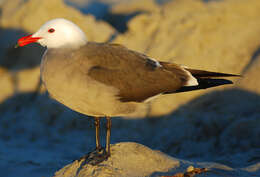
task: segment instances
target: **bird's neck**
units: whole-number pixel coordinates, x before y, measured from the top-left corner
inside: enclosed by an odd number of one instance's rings
[[[79,40],[74,42],[69,42],[62,45],[52,46],[47,46],[48,49],[77,49],[87,44],[87,41],[83,40]]]

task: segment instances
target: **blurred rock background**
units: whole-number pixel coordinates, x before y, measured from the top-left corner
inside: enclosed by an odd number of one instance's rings
[[[51,176],[60,168],[90,151],[94,148],[94,133],[93,120],[70,110],[49,98],[43,86],[37,94],[39,79],[39,65],[41,56],[45,49],[36,44],[15,49],[14,45],[20,37],[34,32],[45,22],[53,18],[62,17],[71,20],[80,26],[91,41],[120,43],[131,49],[146,53],[150,56],[159,60],[175,62],[194,68],[223,72],[242,74],[242,78],[234,79],[234,85],[213,89],[163,96],[153,101],[141,111],[136,113],[136,118],[127,119],[117,118],[113,119],[112,143],[133,141],[163,152],[173,157],[186,160],[195,164],[207,161],[220,163],[231,168],[235,171],[234,176],[256,176],[260,174],[260,83],[259,79],[260,73],[260,0],[212,0],[208,1],[196,0],[46,0],[1,0],[0,5],[0,151],[0,167],[2,176]]]

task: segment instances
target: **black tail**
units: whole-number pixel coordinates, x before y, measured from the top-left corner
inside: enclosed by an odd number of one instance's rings
[[[193,76],[198,79],[201,78],[221,77],[240,77],[240,75],[230,74],[225,73],[213,72],[208,71],[200,70],[185,68],[188,72],[189,71],[192,75]]]
[[[175,93],[181,92],[185,92],[194,90],[205,89],[222,85],[231,84],[233,84],[233,82],[229,80],[220,78],[218,77],[240,77],[240,75],[229,74],[225,73],[212,72],[201,70],[192,69],[184,68],[192,74],[192,76],[196,78],[198,82],[198,85],[194,86],[184,86],[179,89],[180,90],[175,91]]]
[[[197,79],[198,83],[198,85],[196,86],[184,86],[179,89],[180,90],[175,91],[176,93],[181,92],[185,92],[194,90],[205,89],[218,86],[223,85],[229,84],[233,84],[233,82],[229,80],[223,79],[216,79],[207,78],[203,79]]]

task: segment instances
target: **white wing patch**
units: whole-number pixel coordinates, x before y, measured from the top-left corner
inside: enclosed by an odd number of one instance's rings
[[[186,72],[189,77],[187,81],[184,86],[195,86],[199,85],[197,80],[194,76],[193,78],[192,74],[188,71],[185,69],[189,67],[183,66],[181,66],[185,72]]]
[[[157,67],[162,67],[162,65],[155,59],[150,57],[147,59],[149,59],[155,62]]]

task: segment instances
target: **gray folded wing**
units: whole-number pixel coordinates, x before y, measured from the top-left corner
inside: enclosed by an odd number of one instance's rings
[[[187,81],[189,76],[187,74],[180,66],[171,64],[175,66],[174,69],[175,72],[167,70],[159,64],[159,63],[140,53],[132,51],[120,45],[112,44],[89,43],[79,50],[85,54],[82,56],[82,60],[88,60],[92,63],[92,67],[88,71],[88,76],[97,81],[107,85],[115,87],[119,90],[118,98],[123,102],[133,101],[136,102],[141,102],[145,100],[158,94],[170,92],[177,90],[183,86]]]

